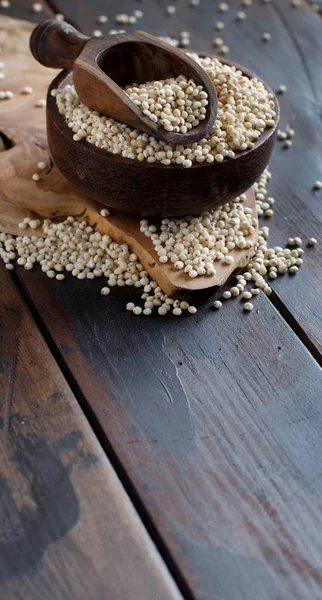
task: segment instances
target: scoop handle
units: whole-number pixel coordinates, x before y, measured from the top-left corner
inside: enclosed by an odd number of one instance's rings
[[[71,25],[61,20],[48,20],[38,25],[33,31],[30,38],[30,49],[35,59],[46,67],[68,69],[72,69],[74,62],[81,52],[87,42],[90,38],[86,37]]]

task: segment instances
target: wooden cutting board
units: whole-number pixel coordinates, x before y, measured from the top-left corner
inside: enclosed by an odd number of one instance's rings
[[[235,250],[230,254],[234,256],[234,265],[224,265],[220,260],[216,265],[216,275],[211,277],[199,277],[193,280],[185,274],[174,269],[171,264],[160,264],[150,239],[139,231],[139,217],[114,212],[107,218],[100,215],[101,206],[80,193],[65,179],[51,162],[46,137],[45,108],[36,107],[37,100],[46,98],[47,87],[57,71],[43,67],[32,58],[28,44],[33,25],[24,21],[16,20],[9,17],[0,17],[0,56],[5,65],[3,71],[6,77],[1,82],[0,89],[13,91],[15,95],[13,99],[0,101],[0,230],[17,235],[22,235],[18,225],[24,217],[36,214],[45,218],[54,218],[72,215],[81,219],[86,218],[101,234],[108,234],[120,243],[128,243],[151,276],[169,296],[189,299],[196,302],[212,295],[217,287],[223,285],[233,273],[247,265],[251,257],[252,250]],[[256,215],[256,209],[254,193],[252,189],[248,191],[246,205],[251,207]],[[27,95],[20,93],[25,86],[32,86],[33,94]],[[48,166],[46,170],[40,171],[37,164],[43,160]],[[42,179],[38,183],[31,178],[34,173],[38,173]],[[258,232],[257,227],[251,239],[256,243]],[[32,231],[24,230],[25,235]],[[37,234],[43,235],[40,229]]]

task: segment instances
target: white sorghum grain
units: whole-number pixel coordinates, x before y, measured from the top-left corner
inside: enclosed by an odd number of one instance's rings
[[[221,12],[227,12],[229,8],[229,5],[228,4],[224,2],[220,2],[218,6],[218,11]]]
[[[250,311],[253,310],[253,304],[251,302],[247,302],[243,305],[243,309],[246,311]]]
[[[176,78],[172,78],[162,81],[152,81],[145,84],[127,86],[124,90],[135,105],[139,107],[150,120],[161,125],[168,131],[172,131],[176,133],[185,133],[195,126],[199,125],[200,121],[205,119],[206,107],[208,104],[208,96],[201,86],[197,86],[192,80],[188,80],[183,75]]]
[[[220,21],[217,21],[215,24],[215,29],[219,31],[223,30],[225,27],[225,26],[224,22]]]
[[[190,314],[195,314],[197,312],[197,308],[195,306],[191,305],[187,307],[189,308],[187,309]]]
[[[225,55],[229,53],[229,47],[226,45],[222,45],[224,46],[221,46],[220,50],[220,54]]]
[[[272,36],[271,35],[270,33],[266,32],[264,33],[263,33],[261,38],[262,40],[262,41],[266,42],[270,41]]]
[[[101,290],[101,294],[103,295],[107,295],[110,294],[110,288],[108,287],[103,287]]]
[[[287,138],[287,133],[280,130],[278,130],[277,135],[278,140],[286,140]]]
[[[35,107],[45,107],[46,105],[46,100],[44,99],[40,99],[35,103]]]
[[[168,14],[170,16],[174,14],[175,14],[176,10],[176,7],[172,5],[168,5],[170,6],[167,6],[165,10],[166,14]]]
[[[185,48],[190,46],[190,33],[186,31],[182,31],[181,33],[180,31],[179,41],[178,45]]]
[[[256,78],[250,80],[234,67],[222,64],[217,58],[202,58],[195,54],[189,55],[205,69],[212,80],[217,93],[218,103],[217,118],[213,127],[204,139],[188,146],[172,146],[107,117],[90,110],[81,103],[74,88],[69,86],[54,92],[58,110],[65,118],[74,135],[74,141],[84,140],[106,150],[124,157],[141,161],[147,160],[164,164],[179,164],[188,169],[194,162],[210,162],[214,160],[221,162],[225,159],[233,158],[236,151],[252,148],[264,129],[274,126],[275,108],[273,97]],[[180,116],[184,120],[188,120],[188,110]],[[86,134],[83,126],[85,121],[87,125]]]
[[[247,15],[246,14],[244,11],[238,11],[236,17],[237,21],[243,21],[245,20]]]
[[[291,147],[292,147],[293,144],[291,140],[290,139],[286,139],[284,143],[283,144],[283,148],[288,149]]]
[[[37,219],[33,219],[35,220],[30,220],[29,224],[30,228],[34,230],[38,228],[41,223],[41,221]]]
[[[217,37],[213,39],[213,46],[218,47],[222,47],[220,46],[224,45],[224,40],[222,39],[223,38]]]
[[[115,22],[119,24],[128,24],[129,22],[129,15],[123,13],[121,14],[117,14],[115,17]]]
[[[167,36],[162,36],[159,38],[171,45],[175,47],[178,47],[180,43],[180,41],[178,39]]]
[[[226,299],[230,299],[231,297],[231,292],[229,291],[225,291],[223,294],[223,298]]]
[[[282,94],[286,92],[287,90],[287,89],[286,85],[282,84],[278,87],[277,92],[278,94]]]
[[[160,262],[171,262],[176,270],[184,270],[190,277],[205,276],[212,276],[216,274],[215,263],[220,260],[227,264],[233,264],[233,257],[228,253],[236,248],[242,249],[247,247],[248,236],[254,233],[257,220],[253,217],[251,209],[242,205],[246,197],[242,196],[233,202],[226,204],[221,208],[203,213],[200,217],[188,217],[184,219],[162,219],[159,232],[154,225],[150,227],[147,219],[143,219],[140,223],[140,231],[148,237],[154,236],[153,243]]]
[[[45,170],[47,167],[48,166],[46,162],[42,161],[41,161],[39,162],[38,163],[38,168],[41,170]]]
[[[56,13],[55,15],[55,19],[58,20],[64,20],[64,15],[60,13]]]
[[[108,21],[108,17],[105,15],[100,15],[99,17],[98,15],[97,21],[98,23],[103,24],[107,22]]]
[[[314,190],[318,190],[322,189],[322,181],[318,180],[314,182],[313,188]]]
[[[0,1],[0,5],[2,8],[6,8],[10,7],[10,0],[2,0]]]
[[[22,88],[21,93],[21,94],[25,95],[28,95],[32,94],[33,90],[33,88],[29,86],[26,86]]]
[[[310,237],[307,243],[308,246],[315,246],[317,244],[317,240],[315,238],[311,237],[311,239]]]
[[[98,29],[94,29],[92,32],[92,36],[95,37],[101,37],[103,35],[102,31]]]
[[[238,287],[237,286],[233,286],[230,290],[231,296],[234,297],[238,296],[240,293],[240,291]]]
[[[110,212],[108,208],[103,208],[102,210],[101,208],[100,215],[104,217],[105,217],[109,216]]]
[[[40,181],[40,177],[39,174],[36,173],[32,175],[32,179],[35,181]]]
[[[14,93],[12,91],[8,90],[4,91],[0,91],[0,100],[12,99],[14,97]]]
[[[242,298],[247,300],[251,299],[253,295],[252,294],[251,292],[247,291],[245,291],[244,293],[243,291]]]
[[[43,7],[41,3],[37,2],[36,2],[32,4],[32,11],[36,13],[41,12],[43,9]]]
[[[214,300],[213,307],[216,309],[218,309],[222,307],[222,302],[218,300],[216,300],[215,302]]]

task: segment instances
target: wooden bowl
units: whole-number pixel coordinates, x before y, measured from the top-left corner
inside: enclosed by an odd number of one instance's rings
[[[269,163],[277,132],[279,117],[279,105],[275,96],[276,123],[274,127],[267,128],[257,140],[253,149],[237,152],[235,159],[226,159],[221,163],[194,163],[191,168],[186,169],[179,165],[171,165],[167,166],[156,163],[141,162],[116,155],[82,141],[75,142],[72,138],[73,133],[57,110],[55,98],[51,96],[51,90],[73,83],[72,73],[64,70],[53,81],[49,88],[47,100],[47,130],[49,146],[54,163],[64,176],[84,194],[106,206],[130,213],[146,216],[180,216],[197,214],[217,207],[233,199],[251,187]],[[254,77],[254,74],[237,65],[235,66],[249,77]],[[223,61],[227,64],[235,64],[228,61]],[[270,87],[264,86],[271,92]]]

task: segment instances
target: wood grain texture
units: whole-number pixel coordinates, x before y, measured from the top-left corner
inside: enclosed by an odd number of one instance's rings
[[[214,313],[206,306],[190,319],[136,318],[120,308],[135,298],[133,290],[114,290],[108,298],[100,295],[100,281],[74,283],[69,277],[62,284],[43,277],[41,273],[20,269],[17,274],[42,317],[67,364],[137,492],[197,598],[211,600],[278,600],[319,600],[322,588],[321,572],[322,549],[319,525],[322,515],[320,474],[322,413],[320,405],[322,374],[317,364],[264,295],[257,298],[254,313],[244,315],[240,300],[228,302],[221,311]]]
[[[322,354],[322,302],[322,277],[321,273],[322,257],[322,210],[321,193],[312,192],[313,181],[322,179],[321,143],[322,129],[321,115],[322,79],[322,22],[304,3],[297,9],[291,8],[289,0],[274,0],[270,3],[256,2],[247,10],[247,19],[241,23],[236,21],[236,12],[241,9],[239,0],[229,0],[229,11],[225,14],[215,11],[213,3],[209,0],[202,0],[197,10],[187,6],[185,2],[177,3],[175,16],[169,18],[165,13],[165,3],[152,1],[143,5],[144,14],[139,26],[156,35],[171,35],[176,38],[182,29],[191,33],[191,46],[198,51],[211,53],[213,49],[211,42],[216,34],[213,29],[214,21],[223,20],[226,28],[218,35],[224,38],[230,49],[229,58],[244,65],[262,77],[275,91],[281,83],[287,85],[287,93],[279,98],[281,109],[281,120],[280,129],[284,130],[288,123],[296,130],[292,148],[288,151],[277,145],[272,156],[271,165],[273,177],[268,190],[276,199],[273,218],[267,222],[271,229],[271,241],[279,245],[285,243],[288,237],[301,236],[304,242],[311,236],[318,238],[319,244],[314,251],[307,250],[304,265],[300,274],[291,281],[280,278],[272,283],[281,302],[309,336],[317,351]],[[67,8],[84,32],[88,33],[95,23],[98,14],[108,14],[110,20],[103,28],[104,32],[110,28],[116,14],[123,12],[130,14],[138,6],[136,0],[110,1],[108,10],[103,0],[96,0],[90,6],[79,0],[61,0],[61,5]],[[262,32],[270,32],[273,40],[266,44],[261,41]],[[128,31],[134,26],[127,26]]]
[[[91,109],[125,123],[132,127],[171,144],[191,144],[205,137],[213,126],[217,112],[217,98],[213,85],[207,73],[192,59],[184,52],[143,31],[113,35],[106,38],[87,38],[70,25],[61,21],[49,20],[36,27],[31,37],[30,47],[35,58],[45,66],[56,68],[72,69],[75,88],[82,102]],[[201,85],[208,95],[208,104],[206,108],[205,119],[185,134],[169,132],[143,114],[142,110],[134,104],[122,88],[129,84],[165,79],[183,75]]]
[[[0,594],[3,599],[55,599],[144,598],[177,599],[181,597],[154,545],[151,541],[85,418],[36,326],[4,268],[0,265],[1,290],[0,313],[1,330],[0,341],[0,386],[1,402],[0,435],[1,457],[0,500],[2,520],[0,550],[1,555],[0,578]]]
[[[191,319],[140,319],[122,312],[120,308],[134,297],[131,290],[118,290],[109,298],[99,296],[100,282],[51,281],[36,272],[17,272],[89,403],[106,432],[113,447],[160,532],[185,574],[197,598],[213,600],[320,600],[322,551],[320,535],[321,509],[321,370],[265,296],[260,296],[253,314],[243,315],[238,299],[214,315],[206,306]],[[275,210],[273,241],[297,233],[320,236],[319,197],[308,192],[309,181],[319,178],[316,148],[320,142],[318,115],[319,86],[315,66],[321,55],[312,50],[321,45],[320,23],[315,16],[303,10],[286,12],[288,32],[276,10],[279,6],[288,11],[288,3],[254,4],[245,23],[236,25],[234,17],[238,4],[230,0],[231,13],[223,18],[231,23],[224,33],[237,58],[257,70],[275,86],[286,81],[291,91],[282,101],[287,119],[297,116],[293,153],[278,151],[274,160],[275,190],[279,192],[280,204]],[[312,253],[297,280],[281,279],[279,294],[308,331],[317,344],[321,341],[319,264]],[[193,46],[203,51],[214,35],[208,2],[202,2],[198,11],[178,3],[178,20],[165,18],[163,3],[145,4],[145,18],[154,34],[190,29]],[[82,17],[85,26],[94,28],[95,16],[106,12],[105,4],[75,4],[70,0],[67,5]],[[260,45],[258,24],[274,33],[274,45]],[[130,2],[110,3],[110,12],[128,12],[138,5]],[[299,88],[299,76],[306,84]]]
[[[30,49],[35,59],[46,67],[62,69],[72,69],[75,61],[90,38],[82,34],[73,27],[64,21],[51,19],[43,22],[35,27],[30,37]]]

